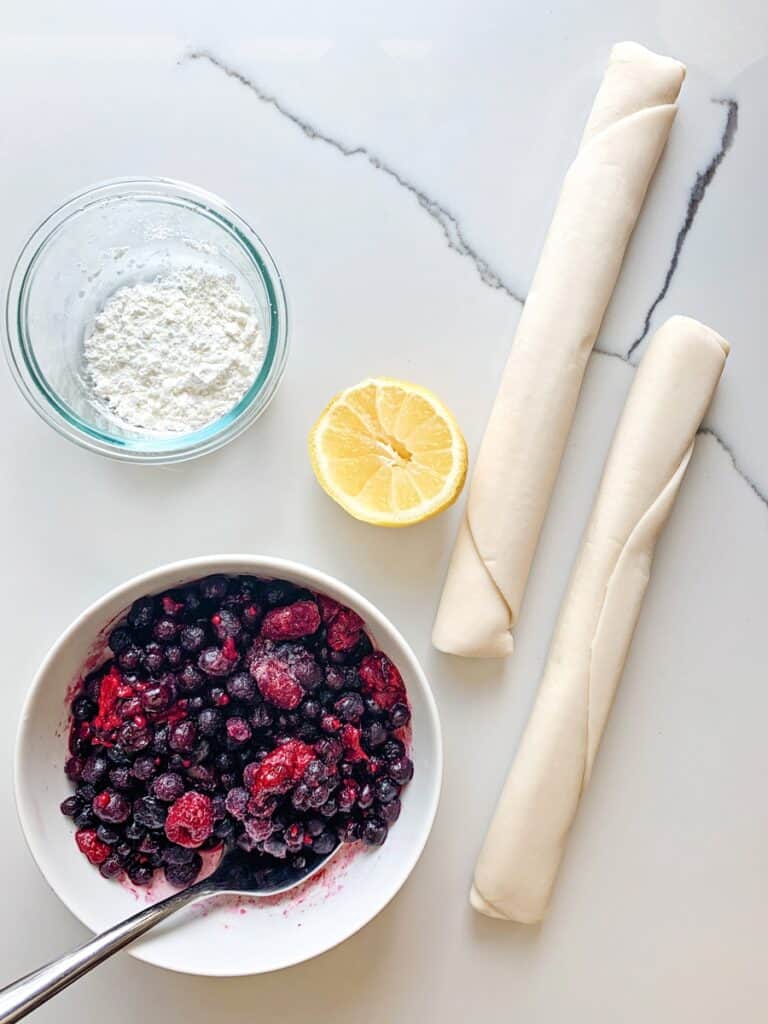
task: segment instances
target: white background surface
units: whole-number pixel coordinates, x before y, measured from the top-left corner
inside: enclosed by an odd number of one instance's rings
[[[191,181],[226,197],[263,234],[284,274],[293,318],[291,358],[283,387],[265,418],[226,450],[196,463],[160,471],[105,462],[60,440],[22,403],[5,369],[0,375],[3,577],[0,610],[3,685],[0,865],[5,891],[0,942],[3,982],[86,938],[48,889],[26,851],[12,808],[11,757],[17,715],[29,678],[58,632],[93,598],[130,575],[166,560],[219,551],[264,552],[306,561],[355,585],[393,618],[422,658],[441,708],[446,744],[445,792],[432,839],[406,888],[377,920],[346,944],[314,962],[274,976],[225,982],[174,976],[120,956],[37,1013],[37,1020],[333,1021],[343,1024],[466,1020],[676,1022],[764,1021],[768,997],[764,928],[768,906],[768,848],[765,644],[768,538],[764,308],[767,221],[765,196],[768,16],[761,0],[676,0],[521,3],[223,3],[5,2],[0,18],[0,109],[3,127],[1,273],[5,282],[16,253],[37,221],[68,194],[100,179],[133,174],[166,175]],[[732,340],[733,352],[708,423],[721,437],[702,436],[662,544],[628,666],[546,924],[537,930],[492,922],[470,912],[466,898],[474,857],[533,698],[558,606],[632,367],[605,354],[593,357],[509,664],[462,663],[432,652],[428,632],[459,510],[408,531],[380,532],[349,519],[316,488],[305,453],[305,432],[332,392],[371,373],[407,377],[433,387],[455,410],[474,452],[520,308],[509,292],[524,297],[559,186],[613,42],[628,37],[681,58],[690,66],[681,108],[599,343],[602,349],[626,354],[663,282],[693,185],[721,147],[726,98],[739,101],[739,130],[703,197],[654,325],[675,311],[700,317]],[[414,189],[455,216],[467,244],[506,286],[484,284],[467,249],[457,253]],[[184,59],[193,49],[207,51],[257,83],[258,94],[205,61]],[[367,152],[345,157],[333,143]]]

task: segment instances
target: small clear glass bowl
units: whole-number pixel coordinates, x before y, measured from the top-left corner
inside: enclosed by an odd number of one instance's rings
[[[287,355],[287,305],[281,277],[266,246],[250,226],[220,198],[194,186],[166,179],[122,179],[98,184],[65,202],[36,229],[22,250],[11,275],[6,306],[6,352],[11,370],[23,395],[46,422],[75,443],[102,454],[127,461],[156,464],[186,460],[217,449],[241,433],[259,417],[274,396],[284,372]],[[123,424],[93,397],[84,378],[82,360],[84,338],[98,312],[115,291],[188,266],[234,275],[241,293],[257,310],[266,353],[260,372],[241,400],[220,419],[190,433],[160,434]]]

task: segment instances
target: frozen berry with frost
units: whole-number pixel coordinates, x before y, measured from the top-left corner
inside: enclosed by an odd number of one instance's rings
[[[104,862],[110,854],[110,847],[99,839],[94,829],[80,829],[75,834],[75,839],[79,849],[88,859],[93,865],[98,865]]]
[[[171,805],[165,824],[165,834],[170,841],[187,848],[195,848],[201,846],[213,831],[213,811],[211,798],[193,790],[186,793]]]
[[[292,604],[270,610],[264,617],[261,627],[261,636],[266,639],[275,640],[296,640],[315,633],[321,624],[320,614],[317,605],[314,601],[299,601]]]
[[[362,688],[364,695],[371,698],[384,710],[390,710],[396,704],[407,704],[407,700],[405,688],[401,675],[389,658],[381,652],[376,652],[366,656],[361,662],[358,671],[362,684]]]

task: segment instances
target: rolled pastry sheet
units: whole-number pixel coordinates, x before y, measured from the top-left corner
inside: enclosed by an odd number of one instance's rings
[[[653,53],[636,44],[627,42],[615,45],[574,162],[568,170],[477,459],[466,510],[447,575],[433,633],[433,644],[442,651],[469,657],[503,657],[513,650],[512,628],[517,619],[533,556],[569,431],[585,368],[618,276],[624,253],[673,121],[685,69],[679,62]]]
[[[673,317],[656,333],[639,368],[614,437],[596,499],[560,613],[539,693],[477,863],[470,903],[483,914],[525,923],[539,922],[545,914],[568,835],[590,775],[615,691],[624,665],[648,580],[657,539],[668,517],[692,453],[695,435],[719,380],[730,347],[718,334],[691,318]]]

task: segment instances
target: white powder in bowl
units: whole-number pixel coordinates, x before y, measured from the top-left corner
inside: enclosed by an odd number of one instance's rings
[[[105,303],[84,343],[84,375],[97,398],[124,424],[160,433],[185,433],[201,428],[226,414],[245,394],[263,365],[265,347],[256,312],[239,291],[234,275],[214,274],[200,268],[190,267],[167,273],[153,281],[120,288]]]

